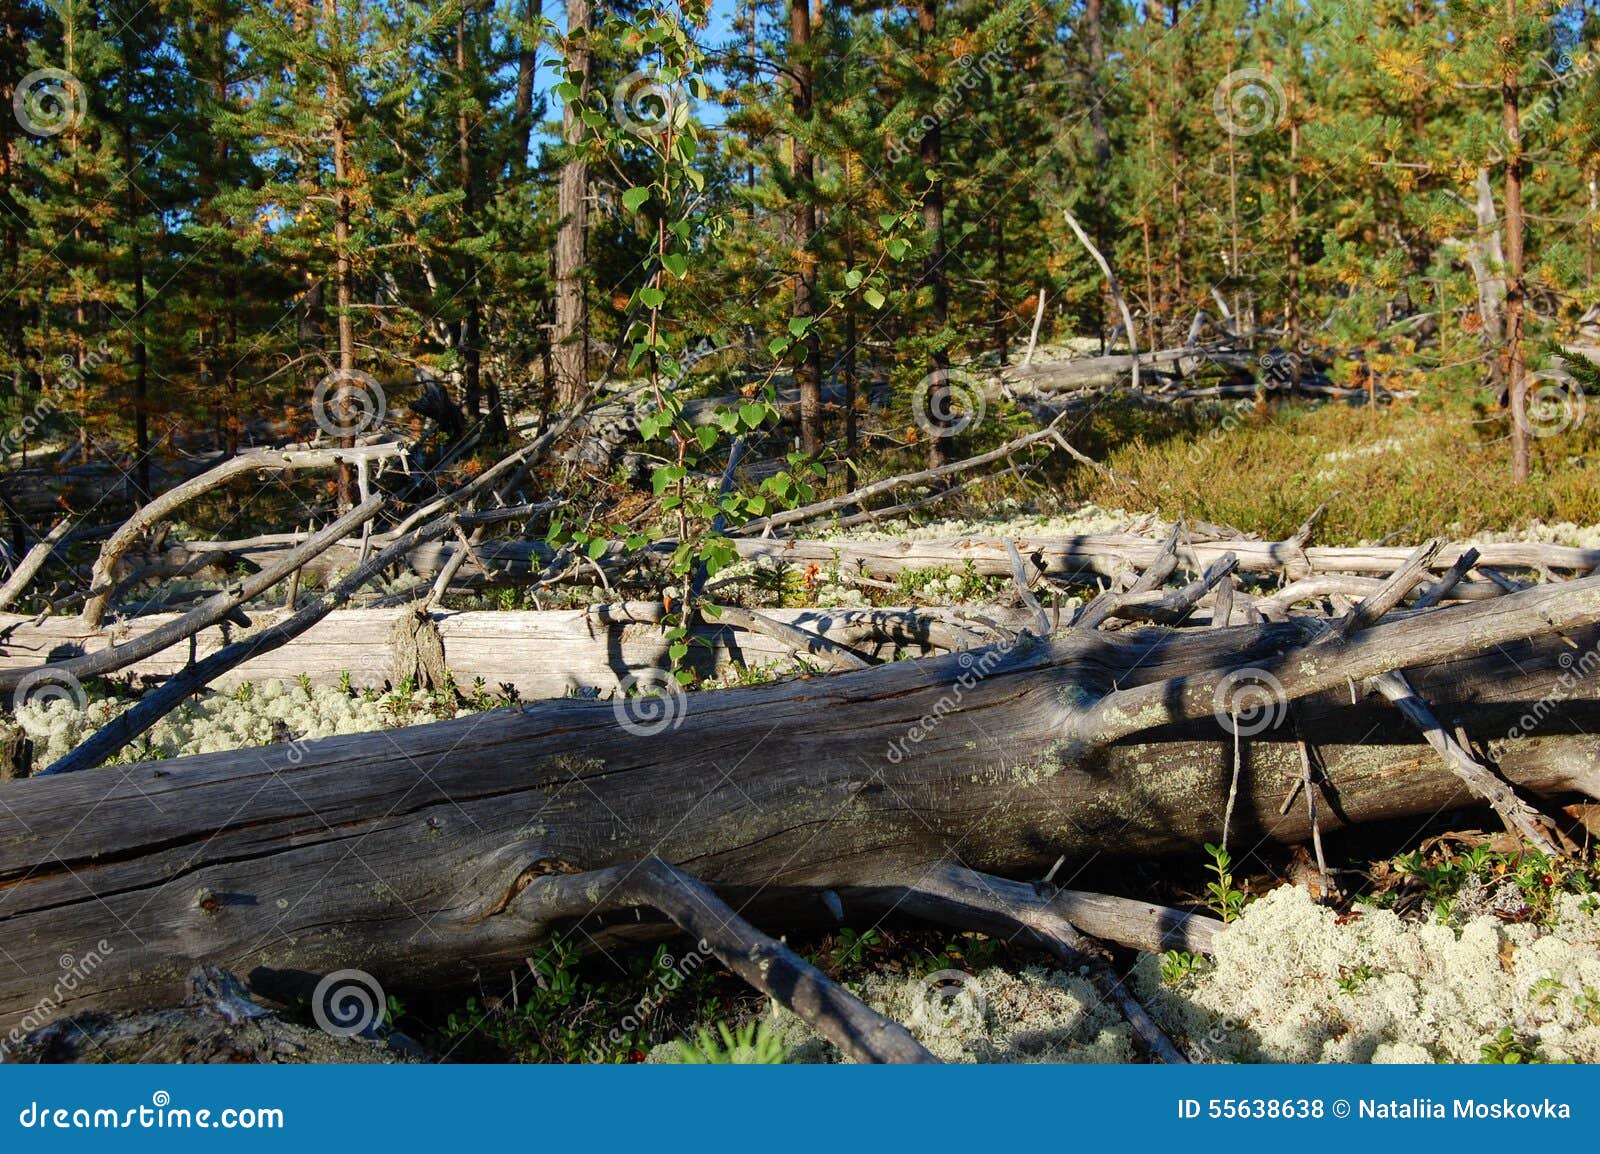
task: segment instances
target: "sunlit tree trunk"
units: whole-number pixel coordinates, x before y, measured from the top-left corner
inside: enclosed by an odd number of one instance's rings
[[[935,378],[927,394],[930,432],[928,458],[929,467],[937,467],[949,461],[949,449],[943,426],[949,407],[949,391],[946,381],[950,359],[943,345],[943,332],[948,322],[948,288],[945,268],[944,195],[942,182],[936,179],[928,191],[923,207],[924,229],[929,240],[924,269],[924,283],[931,291],[932,297],[929,318],[937,342],[930,360],[930,374]],[[928,58],[928,76],[931,92],[936,75],[933,59],[939,6],[936,0],[922,0],[919,12],[919,31],[921,44]],[[941,173],[942,155],[941,126],[931,112],[927,119],[932,121],[920,143],[920,158],[924,170],[937,176]]]
[[[586,262],[588,164],[579,150],[584,128],[571,101],[563,113],[564,137],[568,152],[561,169],[557,205],[561,220],[555,247],[555,324],[552,339],[558,403],[565,406],[580,402],[588,392],[588,343],[587,306],[583,273]],[[569,70],[583,74],[581,88],[586,96],[590,85],[591,54],[586,38],[572,38],[573,31],[590,29],[591,17],[588,0],[567,0],[566,9],[569,36],[565,47]]]
[[[1501,87],[1503,129],[1506,137],[1505,188],[1504,196],[1507,275],[1505,310],[1505,355],[1508,393],[1512,420],[1512,470],[1514,483],[1526,482],[1530,472],[1524,372],[1523,328],[1524,322],[1524,221],[1522,199],[1522,148],[1520,135],[1519,78],[1515,67],[1506,67],[1503,73]],[[1513,33],[1517,22],[1517,0],[1506,0],[1505,9],[1508,36]]]
[[[791,173],[797,198],[793,215],[793,244],[797,266],[793,281],[793,318],[809,323],[815,319],[816,260],[811,248],[817,228],[817,214],[814,194],[815,162],[805,134],[812,116],[813,78],[809,56],[811,40],[811,14],[807,0],[790,0],[792,59],[789,66],[793,116],[802,127],[792,140]],[[803,356],[796,373],[800,404],[801,449],[812,457],[822,450],[821,357],[819,337],[814,327],[808,327],[803,338]]]

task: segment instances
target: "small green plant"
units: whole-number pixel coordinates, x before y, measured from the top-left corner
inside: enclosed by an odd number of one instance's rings
[[[725,1022],[718,1022],[715,1035],[708,1028],[700,1028],[694,1041],[684,1040],[672,1053],[673,1060],[681,1064],[783,1064],[787,1058],[787,1052],[781,1041],[770,1032],[764,1023],[744,1023],[731,1031]]]
[[[1503,1028],[1481,1047],[1482,1063],[1487,1064],[1542,1064],[1545,1060],[1538,1052],[1536,1046],[1520,1039],[1510,1026]]]
[[[1204,848],[1211,861],[1208,868],[1215,876],[1215,880],[1207,883],[1206,890],[1208,895],[1207,904],[1225,923],[1231,923],[1241,915],[1246,901],[1246,894],[1234,887],[1234,876],[1231,871],[1232,857],[1225,848],[1211,843],[1206,843]]]
[[[943,970],[963,970],[974,974],[1000,962],[1005,950],[1004,942],[983,934],[969,933],[948,942],[938,951],[924,951],[916,962],[916,969],[921,977]]]
[[[1364,983],[1372,978],[1374,972],[1371,966],[1365,963],[1354,967],[1340,966],[1340,976],[1336,981],[1342,992],[1350,996],[1354,997]]]
[[[840,929],[834,941],[824,953],[825,964],[824,969],[831,974],[836,974],[842,970],[861,965],[868,953],[881,945],[883,941],[881,933],[874,928],[859,933],[847,927]]]
[[[1591,1025],[1600,1026],[1600,992],[1591,986],[1584,985],[1574,1000],[1575,1008]]]
[[[1531,1003],[1543,1007],[1553,1006],[1556,1002],[1558,994],[1565,988],[1562,982],[1554,976],[1546,976],[1533,983],[1529,989],[1528,996]]]
[[[1393,859],[1395,873],[1419,883],[1426,898],[1433,903],[1435,916],[1446,923],[1456,914],[1462,889],[1472,883],[1493,893],[1514,888],[1523,908],[1519,918],[1548,926],[1559,916],[1561,894],[1592,895],[1597,882],[1593,857],[1553,859],[1527,849],[1501,854],[1481,845],[1458,853],[1440,849],[1429,853],[1418,851]]]
[[[1168,950],[1161,954],[1161,977],[1164,984],[1171,986],[1177,986],[1202,969],[1204,962],[1203,955],[1186,951]]]
[[[443,1031],[447,1038],[463,1040],[475,1037],[496,1046],[519,1061],[578,1063],[586,1058],[593,1028],[587,1025],[583,1011],[594,993],[578,976],[578,950],[558,940],[532,963],[532,983],[508,1006],[506,999],[470,999],[463,1011],[451,1013]]]

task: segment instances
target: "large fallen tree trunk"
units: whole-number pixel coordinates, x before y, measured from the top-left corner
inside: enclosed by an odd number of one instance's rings
[[[356,966],[393,985],[463,983],[527,957],[534,944],[571,925],[585,873],[594,877],[584,930],[597,942],[638,940],[671,932],[663,918],[611,900],[601,872],[659,856],[705,882],[743,918],[771,933],[832,919],[864,892],[919,894],[950,864],[1015,878],[1041,876],[1053,862],[1191,852],[1219,837],[1227,810],[1239,845],[1306,838],[1312,821],[1299,807],[1280,815],[1281,797],[1302,774],[1300,740],[1316,753],[1323,829],[1471,804],[1476,796],[1381,694],[1352,701],[1352,686],[1402,668],[1414,693],[1522,794],[1600,793],[1600,707],[1592,680],[1600,634],[1600,577],[1420,612],[1313,645],[1306,621],[1184,631],[1091,631],[766,687],[608,702],[553,701],[409,729],[87,772],[0,785],[0,937],[10,962],[0,969],[0,1028],[20,1027],[78,1011],[177,1002],[194,964],[223,964],[272,997],[303,996],[319,974]],[[57,958],[93,947],[100,964],[65,986]],[[1116,935],[1071,911],[1061,915],[1085,933]],[[1239,686],[1272,687],[1268,699],[1233,697]]]

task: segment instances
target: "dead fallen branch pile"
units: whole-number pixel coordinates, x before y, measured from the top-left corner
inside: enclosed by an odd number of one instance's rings
[[[0,785],[0,920],[18,971],[0,977],[0,1024],[22,1022],[39,1002],[32,974],[47,972],[62,942],[107,940],[116,950],[52,1015],[180,999],[192,964],[218,964],[265,985],[357,965],[393,983],[462,983],[579,924],[595,941],[639,941],[685,926],[737,969],[751,955],[768,959],[752,977],[862,1058],[915,1059],[900,1032],[802,968],[766,935],[893,905],[910,915],[981,928],[1009,919],[1064,957],[1083,948],[1067,928],[1145,948],[1203,940],[1203,922],[1002,880],[1040,876],[1056,862],[1186,852],[1221,835],[1299,841],[1320,830],[1488,801],[1530,840],[1555,840],[1538,802],[1573,792],[1600,797],[1600,751],[1584,735],[1600,723],[1600,702],[1588,678],[1600,638],[1600,577],[1508,592],[1492,601],[1397,608],[1446,556],[1433,542],[1414,552],[1348,615],[1202,628],[1104,627],[1145,602],[1119,603],[1100,622],[1058,620],[1053,639],[1024,633],[952,654],[748,689],[597,701],[555,700],[392,733],[335,738],[282,749],[251,750]],[[1162,599],[1168,616],[1233,583],[1234,557]],[[1316,807],[1279,812],[1283,794],[1304,784],[1301,749],[1309,749]]]
[[[0,930],[15,966],[0,974],[0,1029],[26,1032],[79,1014],[175,1004],[223,969],[282,1003],[331,970],[359,967],[394,985],[467,984],[556,937],[630,944],[682,931],[860,1061],[928,1061],[918,1042],[794,954],[776,934],[889,915],[1023,937],[1098,981],[1153,1058],[1181,1059],[1117,976],[1096,938],[1140,949],[1206,950],[1219,926],[1205,917],[1021,879],[1054,877],[1064,863],[1153,857],[1240,838],[1313,842],[1322,869],[1324,831],[1477,804],[1545,853],[1563,845],[1548,802],[1600,792],[1600,749],[1586,736],[1600,721],[1600,551],[1510,543],[1331,549],[1311,544],[1313,518],[1287,541],[1266,542],[1212,526],[1177,526],[1162,540],[1128,533],[1046,538],[866,541],[778,535],[915,487],[1068,445],[1053,425],[984,455],[743,524],[728,540],[737,558],[763,566],[823,567],[870,588],[911,569],[966,570],[1010,583],[995,605],[939,609],[779,610],[732,602],[739,575],[702,585],[681,674],[776,666],[776,683],[687,693],[670,673],[673,611],[659,564],[676,542],[574,551],[504,533],[560,506],[518,497],[529,468],[573,425],[573,416],[467,482],[395,508],[369,472],[395,449],[306,450],[221,465],[149,504],[104,537],[79,615],[0,618],[0,688],[21,702],[38,684],[120,674],[149,691],[62,759],[0,789]],[[184,701],[246,678],[441,682],[446,671],[545,699],[431,725],[97,770]],[[234,542],[166,544],[161,526],[187,501],[253,469],[359,467],[361,500],[313,532]],[[454,580],[519,569],[541,585],[580,576],[613,591],[613,603],[557,613],[447,613],[439,602]],[[141,571],[192,572],[225,555],[230,580],[182,614],[116,615],[117,595]],[[103,942],[104,965],[44,1004],[35,986],[67,942]],[[369,583],[401,566],[433,581],[408,604],[375,610],[344,609]],[[263,613],[256,601],[288,583],[283,610]],[[314,572],[324,578],[309,600],[294,592]]]

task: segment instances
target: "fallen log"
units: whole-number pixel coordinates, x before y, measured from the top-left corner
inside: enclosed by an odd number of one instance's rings
[[[841,891],[910,884],[940,862],[1010,878],[1039,876],[1053,863],[1194,853],[1219,835],[1238,742],[1244,754],[1232,822],[1241,838],[1299,841],[1311,832],[1305,812],[1278,813],[1285,787],[1301,775],[1299,740],[1316,749],[1327,806],[1321,830],[1475,804],[1476,797],[1393,707],[1375,695],[1352,703],[1347,683],[1399,668],[1445,724],[1463,726],[1497,772],[1525,795],[1600,794],[1600,704],[1593,685],[1571,673],[1573,645],[1588,658],[1600,643],[1600,577],[1413,613],[1308,650],[1308,628],[1296,622],[1189,631],[1081,632],[764,687],[604,702],[552,701],[420,727],[0,784],[0,932],[13,964],[0,968],[0,1028],[38,1011],[64,948],[104,940],[104,963],[47,1006],[53,1016],[176,1001],[194,964],[224,965],[256,988],[308,988],[321,973],[358,966],[391,986],[464,984],[527,956],[530,946],[571,924],[544,909],[540,879],[559,877],[566,893],[610,869],[657,855],[700,878],[742,918],[770,933],[832,921]],[[600,944],[661,938],[671,926],[638,910],[606,912],[598,892],[583,931]],[[1246,717],[1223,692],[1250,672],[1282,688],[1242,742],[1222,727]],[[1294,700],[1295,726],[1271,725]]]
[[[27,589],[57,547],[72,529],[73,525],[71,518],[64,518],[19,561],[10,576],[0,588],[0,611],[9,608]]]
[[[41,771],[41,775],[72,772],[95,767],[112,757],[126,745],[149,730],[192,695],[204,691],[210,683],[262,653],[282,647],[325,618],[338,605],[343,604],[394,557],[401,554],[419,541],[444,535],[453,526],[453,518],[448,514],[420,527],[373,558],[334,588],[273,626],[220,649],[188,667],[109,722],[67,754]],[[381,508],[382,498],[371,498],[369,503]]]
[[[659,626],[666,612],[660,602],[635,601],[587,609],[532,611],[434,611],[429,615],[444,644],[445,662],[464,687],[479,676],[491,687],[512,685],[524,699],[615,693],[630,675],[659,666],[667,647]],[[387,655],[396,618],[414,611],[406,607],[334,610],[282,649],[260,651],[211,682],[214,688],[304,677],[317,686],[340,683],[347,674],[356,689],[383,685],[390,672]],[[920,655],[980,645],[954,625],[953,610],[875,609],[766,609],[762,615],[792,628],[853,648],[876,660],[892,660],[898,652]],[[0,674],[19,674],[47,660],[101,652],[113,643],[130,644],[177,619],[169,613],[130,620],[118,634],[84,630],[78,617],[38,619],[0,613]],[[793,641],[733,628],[731,621],[705,620],[697,625],[689,663],[705,676],[734,661],[753,669],[790,664]],[[238,629],[221,624],[125,666],[119,671],[143,685],[179,676],[190,666],[241,640]],[[252,612],[253,636],[274,628],[293,615],[282,609]],[[1020,628],[1030,615],[991,611],[1003,625]]]
[[[332,449],[306,448],[254,451],[226,459],[203,474],[166,491],[143,506],[105,541],[93,566],[90,589],[81,614],[86,627],[100,626],[116,583],[119,563],[139,536],[189,502],[246,474],[338,467],[355,462],[383,461],[399,456],[405,448],[401,444],[393,442],[375,445]]]
[[[980,575],[1006,577],[1012,572],[1005,539],[959,538],[885,540],[737,537],[729,543],[742,559],[803,566],[815,564],[877,579],[892,579],[905,570],[940,567],[961,571],[969,562]],[[1322,574],[1389,575],[1413,552],[1404,546],[1304,546],[1292,539],[1277,541],[1226,538],[1194,541],[1184,559],[1205,569],[1232,551],[1241,573],[1274,575],[1293,581]],[[1032,572],[1047,576],[1075,578],[1113,578],[1130,569],[1147,569],[1163,551],[1163,541],[1130,533],[1105,533],[1066,537],[1038,535],[1012,538]],[[1568,547],[1534,542],[1454,543],[1444,546],[1430,564],[1430,571],[1444,572],[1470,547],[1481,552],[1479,572],[1492,577],[1483,567],[1586,575],[1600,568],[1600,549]],[[541,572],[556,554],[544,541],[490,540],[475,547],[483,562],[505,580],[525,579]],[[299,535],[284,534],[242,542],[190,542],[168,548],[175,558],[219,551],[264,566],[303,538]],[[418,577],[435,578],[457,547],[442,543],[413,550],[405,563]],[[306,571],[320,573],[350,570],[359,555],[359,541],[349,540],[330,548]],[[614,566],[626,553],[617,543],[601,561]],[[470,560],[461,569],[463,576],[484,577],[480,567]],[[1463,592],[1462,599],[1490,595],[1478,585]]]
[[[346,533],[370,520],[382,510],[386,500],[379,495],[358,506],[299,546],[276,559],[275,563],[242,580],[236,587],[216,593],[193,610],[129,640],[119,642],[94,652],[32,667],[0,668],[0,693],[11,693],[28,684],[49,684],[104,675],[121,670],[159,652],[184,644],[199,631],[236,617],[242,605],[271,587],[336,543]],[[97,629],[97,625],[81,615],[79,620],[86,629]]]
[[[1011,367],[1004,371],[1002,379],[1006,384],[1030,393],[1068,392],[1111,386],[1132,376],[1135,358],[1132,354],[1110,354],[1101,356],[1043,362]],[[1247,352],[1201,346],[1165,349],[1140,354],[1137,358],[1139,366],[1146,369],[1162,366],[1175,366],[1192,359],[1233,368],[1252,369],[1258,366],[1255,357]]]

